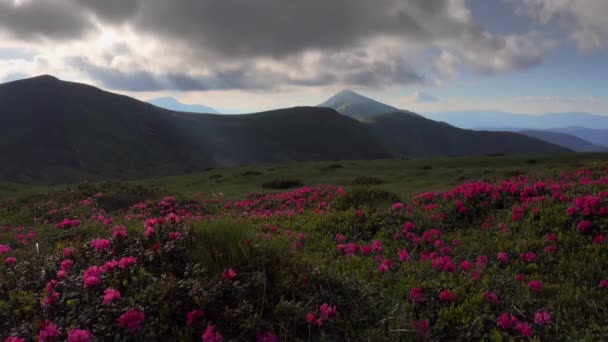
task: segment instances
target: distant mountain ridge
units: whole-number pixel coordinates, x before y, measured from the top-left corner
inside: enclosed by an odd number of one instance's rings
[[[192,104],[185,104],[180,102],[176,99],[172,97],[160,97],[153,99],[147,101],[147,102],[159,107],[175,111],[197,113],[220,114],[218,111],[213,108],[207,106]]]
[[[445,156],[452,157],[478,155],[505,154],[528,154],[563,153],[571,150],[538,139],[515,133],[507,132],[474,131],[457,128],[446,123],[434,121],[420,116],[402,112],[377,115],[363,121],[374,132],[377,138],[382,141],[392,154],[399,157]]]
[[[260,163],[352,159],[379,159],[408,156],[459,156],[495,153],[559,153],[569,150],[515,133],[479,132],[461,129],[404,111],[374,116],[360,120],[338,113],[335,109],[319,107],[296,107],[251,114],[233,115],[201,114],[167,110],[126,96],[115,94],[87,85],[65,81],[46,75],[38,77],[0,84],[0,180],[59,182],[121,178],[152,177],[191,172],[211,167]]]
[[[471,129],[485,128],[489,127],[494,128],[508,128],[508,130],[524,129],[539,130],[556,129],[575,126],[579,127],[608,129],[608,116],[597,115],[588,113],[549,113],[541,115],[537,115],[517,114],[499,111],[489,110],[476,110],[474,111],[454,111],[435,113],[425,113],[424,116],[433,120],[443,121],[460,128]]]
[[[564,147],[577,152],[608,152],[608,147],[594,144],[577,136],[557,131],[537,130],[525,130],[523,131],[518,131],[518,133],[545,141],[560,146]]]

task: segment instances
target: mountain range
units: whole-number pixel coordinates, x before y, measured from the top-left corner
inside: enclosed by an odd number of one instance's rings
[[[153,99],[147,101],[147,102],[159,107],[175,111],[197,113],[220,114],[218,111],[213,108],[207,106],[192,104],[185,104],[180,102],[176,99],[172,97],[160,97]]]
[[[452,111],[437,113],[425,113],[424,116],[436,121],[443,121],[455,126],[466,129],[491,128],[526,129],[541,130],[568,127],[581,127],[601,129],[608,129],[608,116],[596,115],[588,113],[549,113],[540,115],[518,114],[500,111],[486,110],[477,110],[473,111]]]
[[[148,177],[184,173],[218,166],[315,160],[372,159],[425,156],[465,156],[489,154],[553,153],[568,152],[566,148],[517,133],[507,132],[479,132],[454,127],[448,124],[431,120],[410,112],[396,110],[389,106],[390,112],[372,114],[371,106],[387,109],[371,99],[368,106],[349,105],[345,100],[328,103],[351,115],[344,115],[335,109],[322,107],[296,107],[244,115],[224,115],[191,113],[169,110],[125,96],[112,93],[87,85],[63,81],[46,75],[0,84],[0,180],[24,181],[69,182],[92,179]],[[353,92],[338,94],[357,98]]]

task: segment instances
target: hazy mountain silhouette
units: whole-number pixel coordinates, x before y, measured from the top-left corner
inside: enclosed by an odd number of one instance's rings
[[[297,107],[252,114],[231,115],[200,114],[171,111],[125,96],[114,94],[88,85],[62,81],[49,75],[0,84],[0,180],[70,182],[79,180],[124,177],[133,178],[176,174],[219,166],[274,162],[352,159],[375,159],[408,156],[453,156],[498,153],[549,153],[562,152],[566,149],[514,133],[478,132],[460,129],[405,112],[374,116],[363,122],[341,114],[331,108],[311,107]]]
[[[525,129],[538,130],[542,130],[574,126],[580,127],[608,129],[608,116],[597,115],[586,113],[572,112],[574,113],[549,113],[541,115],[533,115],[517,114],[499,111],[489,110],[476,110],[472,111],[453,111],[437,113],[425,113],[424,116],[433,120],[443,121],[455,126],[468,129],[492,128],[494,129],[498,128],[511,130],[516,129],[521,130]]]
[[[172,97],[162,97],[149,100],[147,102],[159,107],[175,111],[189,112],[194,113],[198,113],[221,114],[213,108],[207,106],[191,104],[185,104],[180,102],[176,99]]]
[[[535,130],[525,130],[517,132],[527,136],[535,138],[560,146],[564,147],[577,152],[608,152],[608,147],[596,145],[586,140],[570,134],[555,131]],[[608,134],[607,130],[606,134]]]
[[[570,150],[534,138],[511,132],[500,132],[476,131],[461,129],[442,122],[435,121],[416,115],[401,112],[377,115],[363,121],[384,144],[393,155],[400,157],[435,156],[463,156],[497,154],[523,154],[556,153],[565,152]]]

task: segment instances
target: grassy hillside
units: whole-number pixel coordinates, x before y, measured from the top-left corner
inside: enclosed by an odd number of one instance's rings
[[[430,156],[457,156],[499,154],[518,154],[561,153],[569,150],[536,139],[510,132],[491,132],[464,130],[444,123],[433,121],[417,115],[399,112],[379,115],[366,119],[365,122],[378,139],[382,141],[392,154],[399,157]]]
[[[405,192],[409,183],[420,184],[435,176],[439,185],[468,166],[481,173],[493,166],[496,180],[464,183],[433,193],[434,187],[421,187],[418,194],[404,195],[378,189],[378,185],[301,187],[270,194],[242,194],[234,198],[206,195],[167,196],[167,189],[121,184],[83,184],[45,194],[14,199],[0,198],[0,341],[11,336],[34,340],[38,337],[57,339],[142,340],[348,341],[557,340],[596,341],[608,336],[605,318],[608,305],[608,262],[606,245],[608,202],[608,165],[602,155],[570,155],[534,161],[515,158],[438,160],[415,170],[421,173],[408,180],[400,179],[408,161],[372,162],[358,169],[326,163],[320,171],[329,176],[333,171],[371,178],[376,168]],[[284,178],[322,165],[318,163],[287,166],[278,174]],[[178,186],[176,180],[163,179],[166,185]],[[512,175],[498,175],[514,167]],[[228,177],[227,170],[212,170]],[[183,189],[207,189],[191,185]]]
[[[222,192],[227,197],[234,198],[250,192],[281,191],[281,189],[263,188],[263,184],[276,180],[297,180],[303,185],[311,186],[333,184],[342,185],[349,189],[370,186],[378,189],[391,191],[405,197],[414,193],[430,190],[442,190],[466,181],[482,180],[493,181],[524,173],[557,173],[560,169],[577,167],[582,165],[608,162],[608,153],[569,153],[549,156],[542,155],[450,158],[423,158],[392,160],[366,160],[287,163],[216,168],[184,175],[133,180],[126,183],[162,189],[166,194],[175,194],[187,197],[197,193],[209,196]],[[64,189],[71,185],[28,185],[4,182],[0,182],[0,197],[22,197],[30,194],[54,192]]]

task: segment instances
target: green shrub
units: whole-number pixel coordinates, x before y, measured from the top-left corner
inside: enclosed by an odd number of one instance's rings
[[[303,186],[300,180],[294,179],[278,179],[278,178],[273,180],[262,184],[262,188],[271,189],[286,189]]]

